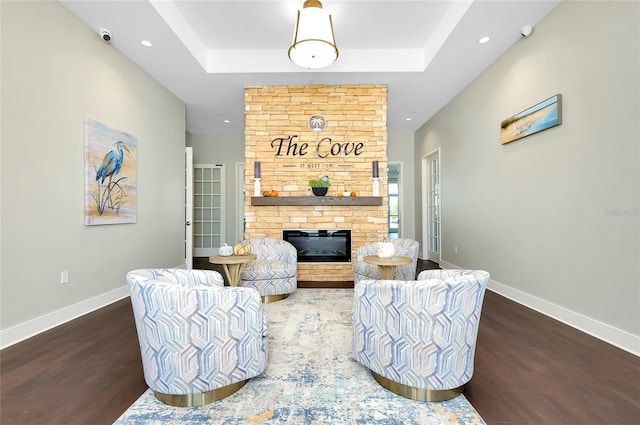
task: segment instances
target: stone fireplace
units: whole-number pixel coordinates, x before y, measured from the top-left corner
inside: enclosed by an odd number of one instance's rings
[[[351,230],[351,259],[355,258],[355,249],[364,244],[381,240],[387,235],[387,129],[386,125],[387,85],[348,85],[344,86],[266,86],[245,88],[245,175],[247,200],[245,204],[246,238],[261,237],[283,238],[283,230],[319,229],[329,232],[344,229]],[[302,281],[353,281],[353,264],[348,261],[328,261],[298,262],[298,279]],[[309,193],[309,180],[316,179],[327,175],[331,184],[325,197],[316,197]],[[278,192],[278,197],[254,197],[255,172],[259,170],[261,191]],[[380,189],[379,196],[373,196],[372,161],[378,161]],[[326,125],[320,132],[314,125],[320,118]]]

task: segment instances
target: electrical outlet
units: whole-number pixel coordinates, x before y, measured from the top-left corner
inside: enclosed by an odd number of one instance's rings
[[[62,271],[61,274],[60,279],[60,283],[63,284],[67,284],[69,281],[69,272],[67,271]]]
[[[458,246],[456,246],[458,245],[454,246],[454,251],[457,255],[458,251]]]

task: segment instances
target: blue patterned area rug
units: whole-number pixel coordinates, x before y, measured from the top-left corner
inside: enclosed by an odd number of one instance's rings
[[[368,370],[352,359],[352,335],[351,314],[353,299],[353,289],[314,289],[300,288],[286,300],[264,305],[270,322],[268,364],[264,373],[248,382],[242,389],[227,398],[202,407],[182,408],[167,406],[156,400],[151,391],[147,390],[114,424],[132,424],[307,424],[311,425],[334,424],[390,424],[467,425],[486,424],[463,395],[446,402],[430,403],[413,401],[393,394],[376,383]]]

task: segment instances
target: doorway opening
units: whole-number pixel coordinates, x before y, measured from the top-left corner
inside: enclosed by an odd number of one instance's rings
[[[224,164],[193,164],[193,240],[194,256],[205,257],[218,254],[218,250],[225,240],[225,189],[226,185]]]
[[[400,197],[401,189],[401,163],[388,162],[388,167],[388,235],[388,239],[393,239],[401,237],[401,201]]]
[[[427,248],[427,253],[423,252],[423,257],[440,264],[441,258],[441,220],[440,199],[441,195],[440,174],[440,147],[422,159],[422,226],[424,246]]]

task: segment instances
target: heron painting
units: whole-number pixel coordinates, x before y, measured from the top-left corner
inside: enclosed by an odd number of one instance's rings
[[[90,225],[136,223],[136,200],[137,178],[136,174],[137,162],[137,141],[135,137],[129,134],[112,129],[102,123],[85,118],[85,224]]]

